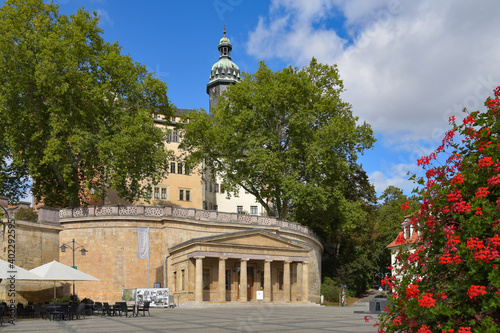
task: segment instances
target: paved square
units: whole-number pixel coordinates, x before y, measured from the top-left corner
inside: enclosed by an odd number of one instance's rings
[[[151,309],[151,317],[110,317],[94,316],[79,320],[57,322],[39,319],[20,319],[15,326],[7,324],[0,328],[0,332],[91,332],[95,333],[132,332],[293,332],[377,332],[373,325],[376,321],[376,316],[367,323],[364,318],[365,314],[354,313],[354,311],[368,311],[368,303],[360,303],[349,307],[281,306],[277,305],[259,306],[243,306],[200,308]]]

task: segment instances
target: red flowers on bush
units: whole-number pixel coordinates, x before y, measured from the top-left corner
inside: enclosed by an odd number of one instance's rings
[[[500,332],[500,320],[498,316],[500,305],[500,185],[500,86],[495,89],[496,98],[487,100],[485,104],[489,109],[484,112],[475,111],[468,114],[462,122],[457,123],[454,117],[450,117],[451,130],[447,131],[441,145],[431,154],[418,159],[418,165],[424,167],[425,177],[415,178],[420,186],[421,207],[419,211],[411,217],[411,224],[420,237],[415,243],[402,242],[396,256],[397,277],[385,278],[392,286],[394,295],[387,313],[381,317],[379,332],[443,332],[447,333]],[[445,159],[446,165],[439,164]],[[449,156],[441,159],[441,154]]]
[[[468,295],[470,299],[472,299],[478,296],[485,295],[486,293],[486,287],[484,286],[480,286],[472,285],[467,292],[467,296]]]

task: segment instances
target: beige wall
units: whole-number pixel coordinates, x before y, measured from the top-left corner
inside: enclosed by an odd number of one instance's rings
[[[62,229],[61,225],[15,220],[15,264],[25,269],[29,270],[54,260],[59,260],[59,233]],[[16,296],[14,299],[25,304],[29,301],[36,302],[42,302],[50,300],[53,296],[53,282],[27,281],[17,280],[15,288]],[[0,254],[2,260],[8,261],[9,257],[9,244],[8,229],[5,217],[2,221],[1,232],[2,248]],[[13,298],[8,296],[8,287],[6,281],[0,284],[0,299],[9,300]],[[61,294],[61,283],[57,281],[58,292]]]
[[[76,264],[79,269],[100,279],[100,282],[77,282],[76,291],[80,298],[88,297],[96,301],[114,302],[121,300],[121,289],[129,289],[147,287],[147,259],[138,259],[136,255],[137,247],[137,226],[150,227],[151,239],[150,264],[151,288],[154,282],[160,282],[163,288],[168,274],[168,287],[177,292],[181,291],[181,270],[185,269],[186,283],[186,291],[194,291],[194,264],[192,260],[184,262],[183,268],[171,266],[168,249],[180,243],[196,238],[252,229],[258,226],[235,222],[231,223],[212,220],[203,220],[185,217],[165,216],[82,216],[84,217],[62,218],[61,223],[65,229],[61,232],[60,242],[68,242],[74,239],[89,251],[86,256],[76,255]],[[319,242],[313,237],[294,230],[285,230],[277,226],[267,226],[265,230],[309,244],[313,247],[309,254],[309,288],[310,300],[319,299],[320,277],[320,263],[322,248]],[[216,285],[218,270],[217,262],[214,258],[213,264],[210,259],[207,264],[213,265],[214,293],[217,289]],[[61,262],[68,265],[73,264],[70,253],[60,254]],[[181,302],[187,298],[193,300],[194,294],[182,297]],[[177,287],[173,285],[175,270],[177,274]],[[169,263],[167,268],[165,264],[166,259]],[[226,264],[230,268],[230,259]]]

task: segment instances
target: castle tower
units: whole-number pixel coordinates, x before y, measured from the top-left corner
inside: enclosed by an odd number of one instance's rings
[[[231,59],[230,53],[232,49],[230,41],[226,36],[226,31],[224,27],[224,37],[220,39],[218,47],[220,54],[219,60],[212,66],[209,82],[207,85],[207,94],[209,94],[209,105],[210,109],[217,104],[218,98],[229,85],[240,81],[240,69]]]

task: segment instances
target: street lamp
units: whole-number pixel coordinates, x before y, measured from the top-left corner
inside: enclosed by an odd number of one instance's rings
[[[84,247],[84,246],[74,241],[76,240],[74,238],[71,243],[68,244],[64,243],[60,246],[61,252],[66,252],[66,249],[71,249],[73,252],[73,268],[76,269],[75,262],[75,250],[80,249],[79,252],[81,252],[81,255],[85,256],[88,251]],[[73,295],[77,295],[75,293],[75,282],[73,279]]]

